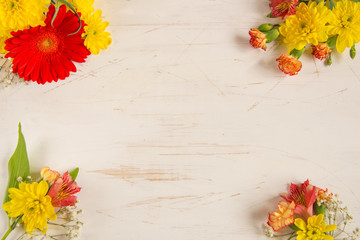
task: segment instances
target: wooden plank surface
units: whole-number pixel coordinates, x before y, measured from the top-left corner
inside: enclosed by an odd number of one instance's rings
[[[17,124],[21,120],[33,173],[46,166],[62,171],[78,166],[80,170],[78,181],[83,188],[80,194],[80,207],[85,211],[81,218],[85,223],[80,239],[109,239],[144,240],[161,239],[184,240],[208,240],[263,239],[262,226],[266,221],[268,212],[274,210],[279,199],[278,194],[286,191],[290,182],[301,182],[309,178],[313,184],[339,194],[354,215],[356,222],[360,222],[360,162],[360,78],[359,59],[352,61],[346,54],[334,56],[332,67],[326,67],[310,55],[302,57],[303,69],[298,76],[286,77],[278,70],[275,59],[286,50],[274,44],[265,52],[253,49],[248,43],[248,29],[266,21],[265,16],[268,12],[267,1],[223,0],[158,0],[142,1],[96,0],[96,8],[101,8],[105,19],[110,22],[113,43],[107,51],[89,57],[86,63],[77,65],[79,71],[64,81],[40,86],[34,83],[13,85],[0,88],[0,193],[4,191],[7,179],[7,162],[16,146],[17,136]],[[6,229],[6,214],[0,213],[0,233]]]

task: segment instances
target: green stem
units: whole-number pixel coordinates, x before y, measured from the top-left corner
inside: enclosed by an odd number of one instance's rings
[[[289,238],[287,239],[289,240],[297,236],[298,235],[294,235]]]
[[[13,223],[11,225],[5,234],[2,238],[1,240],[5,240],[8,236],[15,228],[18,222],[19,222],[23,215],[22,215],[18,217],[17,217]]]
[[[292,235],[296,232],[290,232],[290,233],[275,235],[273,236],[277,237],[281,237],[291,235]]]
[[[5,240],[9,234],[14,230],[12,229],[14,228],[10,227],[9,228],[5,234],[2,238],[1,240]]]

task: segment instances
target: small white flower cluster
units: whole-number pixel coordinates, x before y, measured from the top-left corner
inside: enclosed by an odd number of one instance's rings
[[[269,225],[265,225],[264,230],[265,237],[266,236],[269,238],[275,238],[274,234],[274,230]]]
[[[74,205],[76,206],[68,206],[60,209],[57,213],[57,215],[61,217],[64,221],[64,224],[61,225],[66,229],[66,233],[67,239],[72,240],[73,240],[79,237],[81,228],[82,228],[83,224],[78,218],[78,215],[82,213],[82,210],[77,208],[77,204]]]
[[[32,177],[31,176],[27,176],[24,180],[20,175],[18,178],[17,176],[17,180],[16,178],[17,182],[21,183],[22,182],[31,182],[32,181]]]
[[[13,73],[12,70],[12,63],[10,59],[4,58],[4,54],[0,54],[0,83],[4,84],[5,87],[22,82],[23,83],[25,83],[25,81],[19,78],[18,75]]]
[[[329,224],[333,224],[337,225],[337,230],[334,231],[338,233],[333,234],[337,237],[334,239],[351,240],[356,240],[360,238],[360,232],[359,228],[357,228],[349,234],[345,229],[346,227],[353,219],[353,216],[349,214],[348,208],[347,206],[343,206],[343,202],[339,199],[339,195],[335,194],[331,201],[325,201],[324,203],[326,210],[327,216],[327,220]],[[342,238],[337,238],[340,237]]]

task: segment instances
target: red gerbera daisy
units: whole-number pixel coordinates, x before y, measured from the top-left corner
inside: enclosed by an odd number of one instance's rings
[[[45,26],[30,27],[29,29],[21,30],[16,32],[12,32],[13,37],[6,40],[6,44],[5,49],[10,52],[4,56],[13,58],[13,72],[17,74],[26,81],[32,80],[42,84],[60,79],[64,79],[69,76],[70,71],[76,72],[76,68],[72,61],[79,62],[84,62],[84,60],[90,53],[84,45],[84,40],[80,39],[83,32],[84,21],[82,24],[80,31],[75,34],[71,34],[76,32],[79,27],[79,21],[76,15],[70,11],[66,11],[66,6],[62,5],[52,25],[51,22],[54,15],[55,9],[54,5],[50,5],[48,13],[45,22]]]

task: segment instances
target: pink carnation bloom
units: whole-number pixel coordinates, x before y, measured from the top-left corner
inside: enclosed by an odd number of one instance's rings
[[[296,13],[296,8],[298,1],[299,0],[270,0],[270,7],[272,11],[272,13],[271,13],[273,17],[282,17],[282,19],[283,19],[288,16],[293,15]]]
[[[48,194],[52,199],[52,204],[54,207],[73,206],[77,201],[77,197],[73,195],[81,190],[81,188],[77,186],[77,184],[72,178],[67,171],[66,173],[64,173],[62,177],[57,179],[52,186],[48,193]]]

